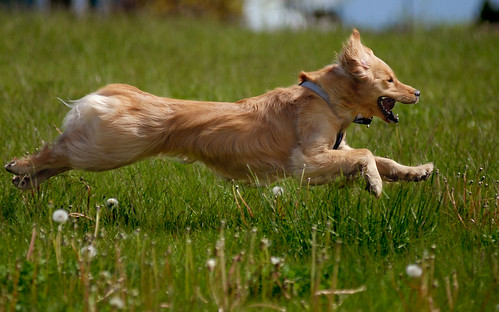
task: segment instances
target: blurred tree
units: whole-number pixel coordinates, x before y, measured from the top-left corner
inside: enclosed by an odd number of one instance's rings
[[[162,14],[175,15],[199,17],[206,16],[224,20],[232,20],[237,19],[241,16],[242,8],[242,0],[212,0],[208,1],[204,0],[136,0],[138,6],[143,7],[157,13]]]
[[[493,1],[486,0],[484,3],[480,13],[480,21],[483,22],[498,23],[499,21],[499,1]]]

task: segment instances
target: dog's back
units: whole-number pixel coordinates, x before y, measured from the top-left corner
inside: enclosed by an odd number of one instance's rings
[[[181,156],[201,161],[226,178],[249,180],[254,175],[259,178],[271,178],[278,170],[282,175],[296,139],[296,135],[293,121],[296,108],[289,99],[283,100],[282,97],[298,97],[297,93],[286,89],[277,89],[261,96],[247,99],[235,103],[190,101],[165,98],[155,96],[128,85],[112,84],[75,102],[65,120],[65,131],[58,140],[59,149],[64,149],[72,168],[96,171],[113,169],[154,155]]]

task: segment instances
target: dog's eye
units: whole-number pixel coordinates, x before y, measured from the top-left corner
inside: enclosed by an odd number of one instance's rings
[[[387,80],[389,83],[393,83],[393,78],[391,77]]]

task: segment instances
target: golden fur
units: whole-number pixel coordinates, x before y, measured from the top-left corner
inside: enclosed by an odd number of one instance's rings
[[[65,132],[51,145],[46,146],[38,153],[9,163],[4,168],[15,175],[13,182],[19,189],[31,189],[52,176],[71,169],[102,171],[121,167],[151,156],[162,155],[179,157],[193,161],[200,161],[225,178],[252,181],[256,178],[262,181],[270,181],[286,176],[310,178],[312,183],[327,183],[337,176],[365,176],[369,190],[379,197],[382,190],[382,179],[416,181],[424,179],[431,174],[433,167],[431,163],[414,167],[400,165],[392,160],[374,156],[368,149],[352,149],[343,140],[337,150],[332,149],[339,132],[344,132],[357,115],[368,117],[376,116],[388,122],[394,122],[381,110],[379,102],[382,96],[404,103],[417,103],[420,92],[398,81],[392,70],[369,49],[361,44],[359,32],[354,30],[335,63],[315,72],[302,72],[300,79],[314,82],[328,94],[331,105],[311,90],[299,85],[276,89],[259,96],[241,100],[236,103],[191,101],[158,97],[128,85],[112,84],[82,98],[74,103],[64,122]]]

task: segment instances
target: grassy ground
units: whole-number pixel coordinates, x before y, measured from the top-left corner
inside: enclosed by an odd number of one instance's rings
[[[400,125],[386,125],[378,119],[368,128],[352,125],[348,136],[351,147],[367,147],[374,153],[412,165],[433,160],[439,171],[426,182],[386,184],[381,200],[368,195],[361,180],[342,189],[342,181],[319,187],[301,186],[291,179],[279,182],[284,195],[275,197],[271,186],[253,187],[222,181],[200,164],[186,165],[163,159],[146,161],[107,173],[71,172],[49,180],[36,192],[20,192],[12,186],[7,172],[0,178],[0,311],[21,311],[192,310],[252,310],[429,311],[497,311],[499,305],[498,239],[499,234],[497,93],[499,89],[499,31],[486,28],[458,28],[398,33],[362,33],[364,42],[391,65],[401,80],[423,91],[419,105],[395,107],[401,118]],[[77,19],[62,15],[42,16],[3,13],[0,17],[0,104],[2,145],[0,155],[4,163],[56,137],[67,108],[56,99],[76,99],[110,82],[130,83],[155,94],[181,98],[231,101],[262,93],[271,88],[295,84],[300,70],[315,70],[331,62],[350,31],[255,34],[235,26],[189,20],[161,19],[147,16]],[[51,219],[56,208],[70,211],[69,221],[60,225]],[[422,270],[420,278],[406,275],[406,267],[417,263]],[[120,204],[106,207],[109,198],[116,198]]]

